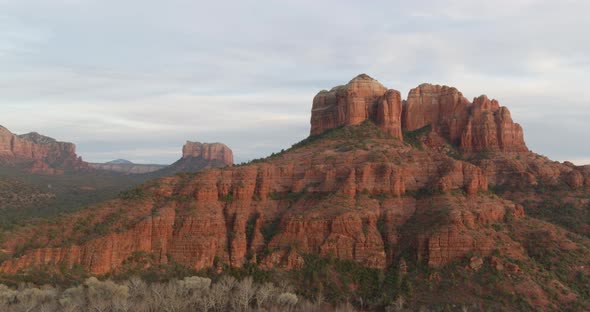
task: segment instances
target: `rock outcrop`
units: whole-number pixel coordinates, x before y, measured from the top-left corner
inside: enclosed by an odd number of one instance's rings
[[[408,99],[404,106],[402,123],[404,131],[412,131],[431,126],[433,130],[447,140],[453,145],[459,147],[462,152],[468,154],[484,152],[528,152],[523,136],[523,132],[520,125],[512,121],[509,110],[505,107],[501,107],[497,101],[488,99],[485,95],[475,98],[471,104],[456,88],[427,84],[422,84],[409,92]]]
[[[189,172],[193,173],[212,168],[220,168],[233,165],[233,152],[229,147],[221,143],[204,143],[187,141],[182,150],[182,157],[174,163],[159,170],[149,173],[147,173],[156,177],[170,175],[181,172]]]
[[[79,170],[88,168],[88,164],[75,154],[75,144],[56,141],[55,139],[44,136],[34,132],[22,135],[15,135],[5,128],[0,126],[0,163],[7,165],[19,165],[34,173],[54,174],[58,173],[62,173],[66,170]]]
[[[429,126],[435,131],[455,145],[459,145],[462,134],[469,120],[469,110],[471,105],[467,99],[455,88],[451,87],[427,84],[422,84],[416,88],[410,90],[407,100],[404,106],[402,125],[405,131],[414,131]]]
[[[474,99],[471,109],[471,113],[467,124],[462,133],[460,145],[461,150],[465,153],[473,153],[489,151],[498,152],[515,152],[520,153],[529,152],[524,140],[523,131],[520,125],[513,122],[509,110],[505,107],[500,107],[496,100],[490,100],[484,95]]]
[[[499,103],[484,96],[477,97],[471,104],[456,88],[446,86],[423,84],[411,90],[403,106],[399,91],[386,88],[377,81],[362,73],[345,85],[336,87],[328,91],[322,91],[314,97],[311,121],[311,135],[318,135],[327,130],[350,125],[357,125],[369,119],[395,137],[402,138],[402,131],[414,131],[430,126],[433,131],[466,154],[486,152],[510,152],[521,153],[528,152],[520,125],[512,121],[509,110],[505,107],[500,107]]]
[[[402,111],[401,98],[399,91],[393,90],[389,90],[377,81],[365,74],[361,74],[354,78],[346,85],[334,87],[329,91],[323,90],[316,95],[313,101],[311,123],[311,135],[317,135],[327,130],[337,128],[342,126],[357,125],[367,120],[372,120],[379,126],[395,137],[402,138],[401,123],[401,115]]]
[[[229,166],[233,165],[233,153],[231,149],[224,144],[220,143],[204,143],[187,141],[183,148],[183,153],[182,158],[185,159],[196,158],[200,158],[211,161],[219,161],[225,165]]]

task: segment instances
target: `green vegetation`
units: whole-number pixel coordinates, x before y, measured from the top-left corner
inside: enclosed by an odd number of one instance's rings
[[[215,268],[197,271],[181,265],[168,255],[169,263],[164,265],[157,264],[156,255],[145,252],[136,252],[124,262],[123,268],[115,275],[100,276],[100,280],[110,279],[119,286],[146,285],[144,293],[151,293],[150,287],[157,289],[175,289],[189,280],[207,281],[207,287],[200,288],[207,294],[215,289],[215,284],[231,282],[233,291],[238,291],[242,280],[252,286],[252,297],[248,308],[242,305],[241,311],[259,311],[257,292],[271,284],[282,292],[288,292],[299,298],[299,304],[292,307],[306,311],[326,311],[327,305],[345,307],[349,309],[371,311],[412,310],[425,309],[434,311],[455,310],[459,308],[476,311],[483,307],[487,310],[506,310],[535,311],[530,301],[532,297],[527,297],[509,290],[529,278],[550,295],[556,296],[555,292],[549,285],[552,279],[561,278],[560,274],[545,269],[536,262],[514,260],[504,257],[498,251],[493,254],[505,262],[511,262],[519,265],[526,275],[497,270],[486,260],[480,270],[470,270],[465,263],[474,254],[469,254],[464,259],[440,268],[430,268],[419,263],[408,262],[407,269],[401,270],[400,263],[383,270],[368,268],[356,262],[332,257],[323,258],[316,255],[304,255],[304,266],[290,271],[261,270],[256,264],[246,263],[241,269],[223,264],[223,273],[218,273]],[[62,268],[61,273],[55,273],[49,268],[41,268],[25,271],[14,276],[0,275],[0,282],[13,287],[24,281],[58,286],[62,289],[75,288],[82,283],[89,290],[88,273],[79,267],[68,269]],[[579,297],[578,301],[560,307],[574,311],[587,309],[590,276],[582,272],[575,274],[576,284],[567,284]],[[164,304],[181,301],[191,302],[195,297],[191,299],[178,300],[171,296],[159,302],[160,308]],[[221,304],[226,306],[238,294],[232,292]],[[398,257],[411,257],[408,251],[401,251]],[[11,301],[8,306],[20,303],[20,301]],[[541,252],[533,257],[543,257]],[[62,298],[59,292],[54,298]],[[184,294],[183,290],[173,293]],[[88,301],[84,301],[87,306],[92,304]],[[214,311],[210,308],[203,311]],[[530,246],[536,249],[540,246]]]
[[[245,229],[246,239],[246,240],[249,246],[254,236],[255,227],[257,219],[261,216],[257,213],[250,215],[246,224],[246,231]]]
[[[343,141],[338,143],[334,146],[338,152],[345,152],[353,150],[370,150],[369,145],[372,139],[394,139],[391,135],[381,130],[372,122],[368,120],[359,125],[334,128],[335,129],[330,129],[318,135],[311,136],[299,142],[294,144],[288,150],[282,150],[278,153],[274,153],[267,158],[261,158],[252,160],[246,163],[242,163],[236,166],[260,163],[268,159],[272,159],[280,157],[287,152],[298,149],[310,147],[320,142],[327,141]]]
[[[418,149],[423,149],[424,147],[422,141],[423,137],[427,135],[432,131],[432,125],[428,125],[424,127],[416,130],[410,131],[404,131],[403,134],[404,141],[409,144]]]
[[[92,225],[87,225],[85,228],[77,229],[77,232],[83,233],[81,240],[76,243],[80,244],[110,233],[114,232],[113,225],[116,223],[121,221],[124,217],[124,212],[122,209],[118,209],[118,210],[108,215],[102,220]],[[93,217],[91,217],[86,220],[89,220]]]
[[[46,287],[39,288],[29,285],[13,289],[0,284],[0,310],[6,312],[29,311],[43,311],[47,312],[68,311],[92,312],[97,311],[109,312],[122,311],[135,311],[139,312],[160,311],[188,312],[199,311],[320,311],[321,307],[301,299],[283,286],[270,283],[256,284],[250,276],[239,280],[226,274],[215,281],[209,278],[198,276],[185,277],[181,280],[148,283],[135,277],[119,282],[108,280],[102,281],[94,277],[88,278],[78,285],[65,289]]]
[[[53,219],[61,215],[81,210],[91,205],[121,196],[136,199],[142,197],[141,191],[137,189],[127,190],[144,182],[148,177],[141,175],[125,175],[107,172],[67,172],[62,175],[42,175],[27,173],[18,168],[0,167],[0,231],[8,230],[17,226],[28,224],[33,220],[42,220]]]
[[[143,188],[139,187],[124,191],[119,194],[119,198],[126,200],[139,200],[144,199],[147,195]]]
[[[219,201],[226,202],[233,202],[233,195],[231,192],[226,195],[219,197]]]
[[[356,126],[341,127],[327,130],[321,134],[309,137],[293,145],[290,149],[295,149],[309,146],[321,140],[345,140],[353,142],[359,142],[356,144],[360,147],[366,147],[366,143],[371,139],[393,139],[393,137],[380,129],[371,121],[368,120]],[[345,148],[344,144],[341,148]]]
[[[587,227],[590,223],[590,203],[577,206],[571,203],[561,201],[559,197],[549,197],[539,203],[525,202],[523,206],[527,215],[557,224],[573,232],[590,238],[590,232]]]
[[[430,197],[439,194],[441,194],[441,191],[437,188],[436,187],[431,185],[427,185],[422,188],[419,189],[414,191],[407,191],[406,194],[411,197],[413,197],[417,199],[420,199]]]
[[[265,223],[262,227],[261,231],[266,243],[270,242],[270,241],[278,232],[281,219],[280,217],[277,217],[270,222]]]

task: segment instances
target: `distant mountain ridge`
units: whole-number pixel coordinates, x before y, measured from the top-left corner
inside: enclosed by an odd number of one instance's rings
[[[104,163],[107,164],[122,164],[133,165],[134,163],[128,160],[124,159],[117,159]]]
[[[146,164],[135,164],[131,162],[126,163],[112,162],[105,163],[90,163],[89,166],[94,169],[105,171],[109,171],[114,172],[128,174],[144,174],[149,173],[160,170],[166,167],[166,165]]]
[[[109,171],[127,174],[143,174],[153,172],[161,169],[166,167],[166,165],[150,164],[136,164],[128,160],[124,159],[117,159],[104,163],[90,163],[90,167],[99,170]]]

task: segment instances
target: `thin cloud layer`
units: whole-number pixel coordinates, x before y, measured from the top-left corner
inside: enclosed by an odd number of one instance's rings
[[[0,1],[0,89],[1,124],[16,132],[36,131],[78,144],[78,153],[90,161],[106,161],[117,158],[126,158],[136,162],[169,163],[179,158],[181,146],[186,140],[227,143],[234,151],[238,162],[265,156],[307,137],[312,97],[320,90],[344,83],[359,73],[366,73],[404,94],[423,81],[456,86],[469,98],[485,93],[511,108],[514,119],[522,124],[529,147],[554,159],[584,162],[590,158],[590,148],[581,143],[590,135],[590,128],[585,123],[590,95],[587,84],[590,67],[590,39],[585,33],[590,24],[584,13],[590,10],[588,1],[482,1],[377,1],[370,4],[354,1],[242,1],[231,3],[174,0],[165,2],[137,1],[62,0],[43,2],[30,0]]]

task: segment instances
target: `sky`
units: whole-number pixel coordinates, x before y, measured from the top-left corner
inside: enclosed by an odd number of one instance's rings
[[[469,100],[484,93],[511,109],[513,119],[523,126],[527,145],[534,151],[559,161],[570,160],[578,164],[590,164],[590,105],[590,18],[590,0],[403,1],[276,1],[124,0],[0,0],[0,124],[18,134],[34,131],[62,140],[76,143],[78,154],[88,161],[101,162],[123,157],[137,163],[171,163],[179,158],[184,141],[223,142],[233,149],[236,163],[262,157],[290,146],[308,136],[312,99],[318,91],[346,83],[358,74],[365,73],[405,95],[412,88],[426,82],[457,87]]]

